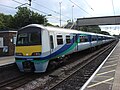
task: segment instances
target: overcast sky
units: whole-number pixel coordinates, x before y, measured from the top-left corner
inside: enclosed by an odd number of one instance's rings
[[[76,18],[89,17],[107,16],[120,15],[120,0],[112,0],[114,1],[110,0],[32,0],[32,3],[31,7],[39,10],[30,9],[41,14],[45,15],[52,14],[52,16],[47,16],[48,19],[50,23],[59,25],[60,21],[60,2],[61,4],[61,13],[62,25],[64,25],[65,24],[67,20],[71,20],[72,18],[72,8],[73,10],[73,18],[75,22]],[[14,15],[16,12],[18,10],[14,8],[18,6],[21,4],[14,2],[17,1],[24,4],[24,3],[28,3],[28,0],[0,0],[0,12],[6,14],[10,14]],[[11,7],[6,7],[2,5],[6,5]]]

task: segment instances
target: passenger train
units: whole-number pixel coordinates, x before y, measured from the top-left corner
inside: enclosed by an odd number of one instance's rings
[[[107,43],[115,39],[114,38],[113,36],[99,34],[86,32],[74,30],[61,28],[53,27],[46,27],[41,25],[35,24],[30,24],[20,29],[17,34],[16,48],[15,51],[15,60],[18,67],[22,72],[26,72],[26,71],[38,73],[41,72],[45,72],[47,68],[50,61],[51,60],[65,56],[73,53],[74,52],[82,51],[83,50]]]

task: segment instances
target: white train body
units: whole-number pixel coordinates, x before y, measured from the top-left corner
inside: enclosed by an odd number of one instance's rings
[[[69,54],[83,50],[100,45],[107,43],[115,39],[113,38],[115,37],[111,36],[105,35],[93,33],[84,32],[75,30],[66,29],[62,28],[50,27],[46,27],[36,24],[31,24],[20,29],[18,32],[16,46],[15,56],[16,62],[20,70],[24,72],[24,71],[28,70],[36,72],[45,72],[47,68],[49,61],[59,57],[62,57]],[[32,43],[29,41],[33,41]],[[35,36],[38,35],[37,37]],[[37,39],[38,37],[38,41]]]

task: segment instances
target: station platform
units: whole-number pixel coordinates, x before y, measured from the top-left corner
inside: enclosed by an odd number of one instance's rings
[[[90,78],[84,85],[80,90],[120,90],[120,41],[119,41],[115,48],[114,48],[108,56],[104,61],[93,74]]]
[[[15,60],[14,56],[7,56],[5,57],[0,57],[0,66],[13,63],[15,62]]]

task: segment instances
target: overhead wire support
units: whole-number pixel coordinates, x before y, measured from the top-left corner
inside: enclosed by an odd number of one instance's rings
[[[29,6],[31,6],[31,1],[33,0],[28,0],[29,2]]]
[[[69,0],[69,1],[78,7],[83,11],[90,15],[91,16],[93,15],[90,14],[78,5],[74,2],[71,0]]]
[[[60,28],[61,26],[61,6],[62,2],[59,2],[60,8]]]
[[[27,3],[23,3],[25,4],[21,4],[20,6],[15,7],[15,9],[16,9],[24,5],[30,5]]]
[[[30,4],[26,3],[24,4],[15,0],[11,0],[19,4],[24,5],[28,4],[28,5]],[[42,13],[46,14],[48,14],[44,12],[39,10],[32,7],[30,7],[30,8],[38,11]]]
[[[115,16],[115,12],[113,0],[112,0],[112,4],[114,16]],[[116,22],[116,17],[114,20],[115,24]]]
[[[114,15],[115,17],[115,12],[113,0],[112,1],[112,6]]]

